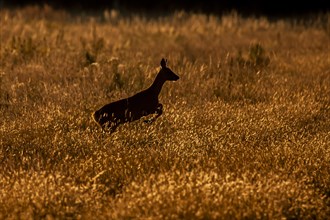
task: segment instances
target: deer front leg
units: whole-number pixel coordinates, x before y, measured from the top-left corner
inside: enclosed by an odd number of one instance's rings
[[[162,104],[159,103],[154,113],[157,115],[153,118],[146,120],[144,120],[145,123],[149,123],[149,124],[153,122],[159,117],[161,116],[163,112],[163,108]]]
[[[163,105],[159,103],[156,109],[155,113],[157,114],[155,118],[153,119],[155,119],[162,115],[163,111]]]

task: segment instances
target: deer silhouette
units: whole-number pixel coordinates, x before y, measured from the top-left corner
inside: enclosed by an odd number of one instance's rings
[[[161,69],[157,75],[154,81],[151,86],[147,89],[140,92],[130,97],[113,102],[103,106],[98,110],[93,113],[92,116],[95,122],[100,125],[103,130],[108,130],[113,133],[118,126],[119,125],[128,122],[138,120],[142,117],[152,114],[156,114],[155,118],[143,121],[149,123],[155,121],[158,117],[162,115],[163,109],[163,105],[159,101],[158,97],[161,91],[162,87],[166,81],[175,81],[180,78],[170,69],[166,66],[167,62],[168,61],[163,58],[160,63]]]

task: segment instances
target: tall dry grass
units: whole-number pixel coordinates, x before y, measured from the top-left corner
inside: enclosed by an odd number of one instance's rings
[[[326,219],[330,214],[330,116],[329,14],[303,21],[280,19],[271,22],[266,18],[243,18],[234,13],[220,17],[180,12],[165,17],[151,18],[135,15],[126,17],[115,11],[107,11],[99,15],[74,15],[47,7],[29,7],[15,10],[1,9],[0,90],[0,219],[38,219],[42,218],[105,219],[147,218],[154,219]],[[166,57],[172,70],[180,75],[180,81],[165,84],[160,98],[164,106],[164,113],[155,123],[148,125],[139,121],[121,126],[113,135],[103,134],[90,118],[91,112],[106,103],[131,95],[150,85],[157,72],[161,57]]]

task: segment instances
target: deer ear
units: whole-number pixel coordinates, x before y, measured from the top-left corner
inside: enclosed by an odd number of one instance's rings
[[[162,68],[165,68],[166,66],[166,61],[163,59],[165,58],[163,58],[160,63]]]

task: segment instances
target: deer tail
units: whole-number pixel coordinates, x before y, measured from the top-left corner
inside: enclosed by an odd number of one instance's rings
[[[97,111],[96,111],[92,113],[91,116],[94,122],[98,124],[100,123],[98,121],[99,117],[98,119],[97,114],[98,116]]]

